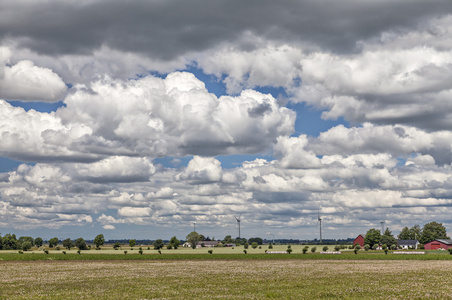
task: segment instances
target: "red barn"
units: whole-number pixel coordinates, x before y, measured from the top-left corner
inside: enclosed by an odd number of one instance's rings
[[[353,243],[353,245],[359,244],[362,247],[364,247],[364,235],[360,234],[360,235],[357,236],[359,237],[356,237]]]
[[[436,250],[441,248],[443,249],[447,249],[452,248],[452,239],[437,239],[435,240],[425,244],[424,247],[425,250]]]

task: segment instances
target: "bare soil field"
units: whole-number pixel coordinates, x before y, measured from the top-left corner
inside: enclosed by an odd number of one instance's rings
[[[197,298],[208,299],[266,299],[270,298],[287,299],[359,299],[418,299],[425,298],[452,299],[452,261],[381,261],[352,261],[300,260],[288,259],[284,260],[192,260],[158,261],[46,261],[24,262],[0,262],[0,299],[174,299]]]

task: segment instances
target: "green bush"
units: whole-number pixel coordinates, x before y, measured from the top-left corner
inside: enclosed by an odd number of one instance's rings
[[[143,250],[139,250],[139,254],[142,255],[143,254]]]
[[[212,248],[211,250],[210,248],[208,251],[209,254],[212,254],[213,252]]]
[[[247,254],[247,250],[243,249],[245,250],[243,250],[244,254]]]
[[[338,245],[336,245],[334,248],[335,251],[338,251],[342,248]]]
[[[370,245],[369,244],[365,244],[364,246],[364,250],[367,251],[370,249]]]
[[[248,249],[249,245],[250,244],[246,243],[244,245],[244,249]]]
[[[127,250],[126,251],[125,249],[124,254],[127,254]]]
[[[46,248],[44,251],[45,254],[49,254],[49,252]]]
[[[81,250],[77,250],[77,253],[80,254],[81,254]]]
[[[292,250],[293,249],[289,248],[286,250],[289,255],[292,251]]]
[[[316,247],[312,247],[311,250],[312,253],[315,253],[317,248]]]
[[[450,254],[452,255],[452,248],[449,248],[447,249]]]
[[[323,251],[328,251],[329,247],[328,246],[324,246],[323,249]]]
[[[66,251],[62,251],[63,254],[66,254]]]
[[[273,246],[271,242],[268,247],[268,249],[273,249]]]

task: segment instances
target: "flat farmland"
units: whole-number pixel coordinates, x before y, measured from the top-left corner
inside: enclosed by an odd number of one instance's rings
[[[452,261],[400,260],[309,260],[288,259],[268,260],[264,259],[254,260],[203,260],[123,261],[6,261],[0,262],[0,299],[183,299],[187,298],[218,299],[266,299],[270,298],[287,299],[333,299],[411,299],[432,298],[439,299],[452,298]]]

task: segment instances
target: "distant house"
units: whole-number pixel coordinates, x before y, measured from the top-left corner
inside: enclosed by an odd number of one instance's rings
[[[424,247],[425,250],[436,250],[441,248],[443,249],[447,249],[452,248],[452,239],[437,239],[435,240],[425,244]]]
[[[399,248],[406,249],[417,249],[419,244],[419,241],[417,240],[397,240],[398,246]]]
[[[204,247],[214,247],[221,243],[218,241],[202,241],[198,243],[197,244],[197,248]]]
[[[362,234],[358,235],[354,240],[353,245],[359,244],[362,247],[364,247],[364,235]]]

